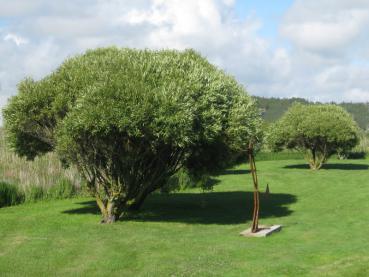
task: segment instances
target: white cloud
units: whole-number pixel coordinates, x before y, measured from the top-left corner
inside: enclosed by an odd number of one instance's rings
[[[281,30],[283,34],[300,47],[310,50],[330,50],[345,47],[351,44],[353,40],[357,38],[361,34],[362,30],[366,28],[369,22],[369,10],[358,10],[347,10],[338,12],[332,16],[328,16],[324,15],[320,18],[307,19],[306,21],[291,21],[284,24]]]
[[[0,11],[0,15],[1,17],[22,16],[31,13],[39,8],[41,8],[43,0],[31,0],[33,1],[25,0],[19,0],[15,1],[5,0],[0,0],[0,4],[1,8]]]
[[[287,12],[280,27],[280,33],[291,45],[289,55],[292,62],[291,78],[293,79],[288,90],[297,90],[298,94],[314,100],[325,101],[369,101],[369,83],[366,76],[369,72],[367,49],[369,48],[369,37],[367,33],[367,27],[369,23],[369,1],[355,0],[350,1],[342,0],[333,1],[329,0],[312,1],[302,0],[297,0]]]
[[[33,46],[29,51],[33,55],[28,55],[24,58],[23,63],[23,70],[31,76],[36,79],[40,79],[46,74],[51,72],[56,66],[58,64],[62,62],[63,56],[61,56],[63,52],[54,40],[48,39],[37,44]]]
[[[200,1],[194,0],[182,1],[178,0],[166,1],[161,0],[123,1],[90,1],[88,8],[75,6],[60,1],[46,2],[29,7],[30,11],[29,16],[21,10],[10,14],[23,14],[18,19],[17,24],[6,26],[8,32],[28,34],[31,38],[26,50],[11,50],[11,58],[6,59],[7,66],[3,68],[6,80],[12,74],[13,80],[7,83],[5,90],[9,93],[14,93],[15,87],[14,75],[17,80],[29,75],[39,78],[48,73],[54,68],[66,57],[83,51],[88,48],[115,44],[119,46],[143,48],[174,48],[179,49],[194,48],[245,83],[252,87],[252,82],[261,82],[265,74],[274,79],[282,72],[286,73],[288,69],[278,70],[288,64],[288,58],[284,50],[275,50],[271,48],[267,41],[258,36],[257,32],[261,26],[260,20],[254,16],[241,21],[236,17],[233,9],[234,1],[224,0],[206,0]],[[14,71],[11,65],[16,65],[18,69]],[[27,6],[25,1],[22,5]]]
[[[132,1],[124,0],[77,0],[73,1],[19,0],[0,0],[0,16],[6,20],[6,25],[0,25],[0,53],[2,59],[0,66],[0,107],[5,103],[5,99],[16,93],[16,84],[26,76],[41,78],[54,69],[67,57],[94,47],[113,45],[124,47],[147,48],[195,48],[210,60],[234,76],[245,85],[250,93],[257,95],[288,97],[304,97],[311,100],[330,101],[369,101],[368,89],[369,59],[369,37],[366,30],[369,23],[369,4],[367,0],[323,0],[317,1],[297,0],[286,13],[279,27],[280,35],[271,40],[262,37],[259,32],[263,27],[263,21],[253,12],[243,20],[236,16],[235,0],[189,0],[185,1],[143,0]]]
[[[9,33],[4,37],[4,41],[10,41],[14,42],[17,46],[19,46],[23,44],[27,44],[28,42],[28,40],[27,39],[15,34]]]

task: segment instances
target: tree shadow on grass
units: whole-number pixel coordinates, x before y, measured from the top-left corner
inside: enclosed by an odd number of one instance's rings
[[[221,172],[220,175],[237,175],[248,174],[251,172],[248,170],[238,169],[234,169],[232,170],[226,170]]]
[[[163,194],[153,194],[145,201],[144,205],[140,211],[122,219],[124,221],[128,220],[132,221],[149,222],[179,222],[193,224],[237,224],[244,223],[251,220],[252,216],[253,202],[253,192],[232,191],[230,192],[183,193],[175,193],[167,195]],[[289,216],[293,212],[286,206],[297,201],[296,196],[289,194],[269,194],[267,197],[261,193],[261,199],[260,218],[277,217]],[[77,203],[83,207],[65,211],[62,213],[73,214],[83,214],[88,213],[99,214],[99,211],[94,201]]]
[[[339,163],[330,163],[328,164],[324,164],[321,169],[322,170],[327,169],[327,170],[331,169],[342,170],[367,170],[369,169],[369,165],[363,164],[355,164],[347,163],[343,164]],[[310,169],[309,165],[307,164],[294,164],[292,165],[288,165],[284,166],[284,168],[289,169]]]
[[[81,207],[79,208],[68,210],[63,211],[62,213],[67,214],[100,214],[100,211],[96,203],[96,201],[92,200],[90,201],[85,201],[76,203],[76,205],[78,205]]]

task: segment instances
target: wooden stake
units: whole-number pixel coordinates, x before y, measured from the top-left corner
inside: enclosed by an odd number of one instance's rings
[[[265,194],[268,195],[269,195],[270,191],[268,183],[267,184]]]
[[[254,198],[254,204],[253,217],[251,230],[252,234],[257,232],[259,228],[258,226],[259,214],[260,202],[259,197],[258,182],[256,168],[254,156],[253,151],[253,147],[251,143],[249,145],[248,153],[250,166],[250,170],[252,175],[254,187],[254,194],[253,192]]]

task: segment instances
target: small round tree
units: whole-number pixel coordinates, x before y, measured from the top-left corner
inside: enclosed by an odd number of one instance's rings
[[[4,112],[5,126],[10,144],[18,154],[31,159],[46,152],[56,150],[63,162],[75,165],[85,178],[95,197],[103,217],[103,222],[110,223],[122,216],[129,209],[138,209],[149,194],[167,184],[169,178],[183,168],[193,176],[201,176],[221,169],[235,162],[237,154],[247,150],[248,143],[259,140],[261,118],[254,102],[234,79],[212,65],[193,50],[179,51],[156,51],[110,48],[89,51],[66,61],[52,74],[39,81],[27,79],[20,83],[18,95],[12,98]]]
[[[309,164],[311,169],[315,170],[320,169],[324,162],[334,153],[338,151],[347,151],[354,147],[358,142],[358,126],[349,113],[342,108],[336,105],[312,105],[294,104],[276,123],[272,125],[268,132],[268,140],[270,145],[273,150],[278,151],[284,148],[301,150],[305,152],[305,156]]]

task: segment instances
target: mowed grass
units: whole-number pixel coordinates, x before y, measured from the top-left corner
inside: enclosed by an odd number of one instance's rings
[[[267,238],[247,238],[239,236],[239,232],[249,227],[252,207],[252,182],[245,165],[225,171],[223,175],[214,177],[214,191],[204,193],[194,190],[168,195],[155,194],[148,199],[140,213],[112,225],[98,224],[100,217],[92,198],[81,198],[68,200],[46,201],[0,209],[0,276],[351,276],[369,276],[369,179],[368,160],[331,161],[326,167],[316,173],[308,170],[300,159],[281,161],[261,161],[257,163],[262,191],[268,182],[270,189],[270,196],[262,195],[260,224],[283,224],[282,231]]]

